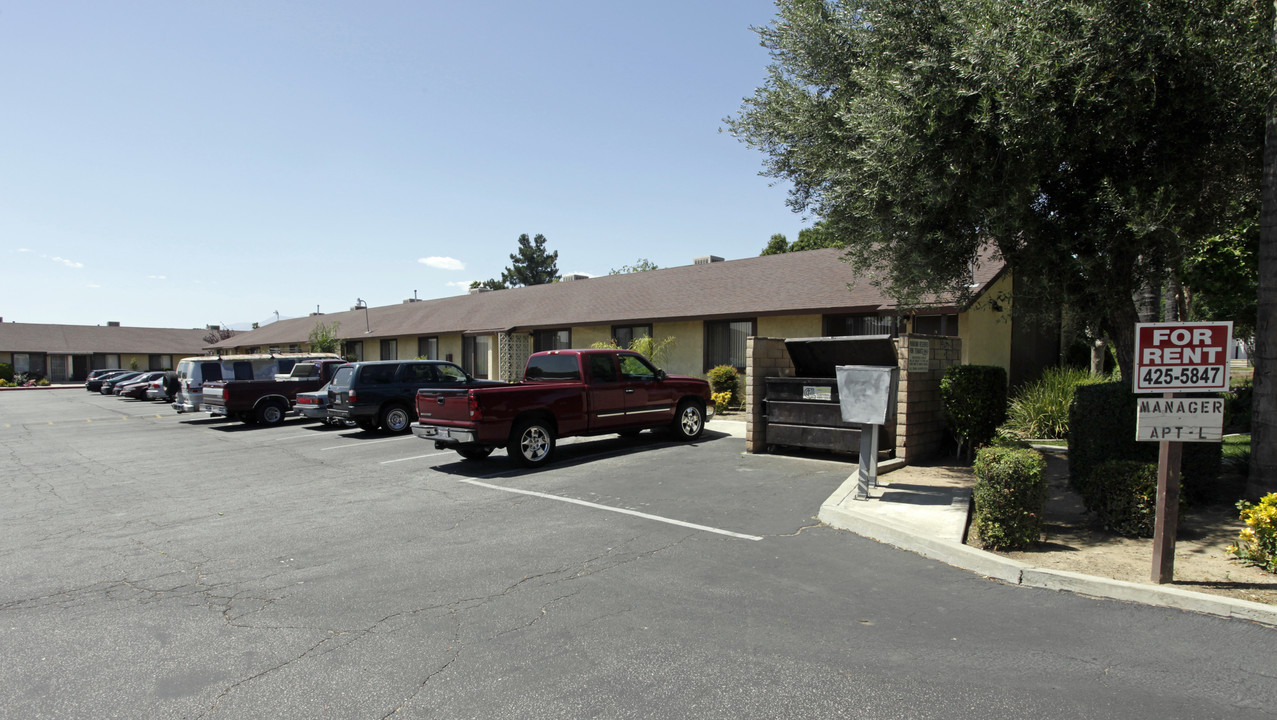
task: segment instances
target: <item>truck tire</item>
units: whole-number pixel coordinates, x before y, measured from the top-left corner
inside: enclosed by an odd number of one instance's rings
[[[283,420],[287,409],[278,401],[272,400],[260,404],[256,409],[256,417],[258,424],[268,426],[280,424]]]
[[[518,464],[524,467],[539,467],[547,464],[554,452],[556,443],[553,430],[550,424],[540,419],[523,420],[516,425],[509,439],[507,450],[510,457]]]
[[[704,407],[696,401],[689,399],[685,399],[679,405],[671,429],[675,438],[682,441],[691,441],[700,437],[704,429]]]
[[[493,452],[492,448],[468,446],[460,446],[455,449],[461,457],[467,460],[476,461],[485,459]]]
[[[382,411],[380,424],[383,430],[390,433],[397,434],[401,434],[410,430],[413,418],[411,413],[404,407],[400,405],[392,405],[387,407]]]

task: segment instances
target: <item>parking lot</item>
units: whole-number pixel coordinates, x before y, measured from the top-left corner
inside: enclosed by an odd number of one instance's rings
[[[1241,623],[1001,585],[819,524],[813,517],[822,500],[846,478],[853,466],[830,459],[747,455],[736,425],[712,423],[701,441],[681,445],[652,434],[566,441],[553,466],[532,473],[518,469],[500,452],[474,463],[412,436],[389,436],[292,419],[271,429],[175,413],[165,405],[64,391],[0,393],[0,511],[2,623],[0,717],[752,717],[1080,717],[1209,717],[1226,705],[1234,718],[1253,711],[1242,691],[1271,706],[1273,688],[1249,672],[1267,658],[1269,633]],[[1201,643],[1176,640],[1182,632],[1208,636],[1229,651],[1203,658]],[[1217,678],[1174,692],[1177,660],[1185,678]]]

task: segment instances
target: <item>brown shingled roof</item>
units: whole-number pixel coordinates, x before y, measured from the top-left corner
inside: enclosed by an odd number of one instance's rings
[[[208,330],[109,326],[88,326],[8,322],[0,324],[0,348],[7,352],[35,352],[53,354],[82,355],[94,353],[133,354],[199,355],[206,344],[204,338]]]
[[[843,250],[831,248],[601,277],[378,307],[362,309],[280,321],[218,343],[222,347],[278,345],[305,342],[316,323],[341,323],[336,335],[348,339],[525,330],[583,325],[637,323],[793,314],[870,312],[895,309],[895,303],[865,278],[858,278],[853,267],[842,260]],[[976,269],[974,282],[982,288],[995,278],[1004,265],[996,260]],[[938,307],[953,307],[953,301],[940,301]]]

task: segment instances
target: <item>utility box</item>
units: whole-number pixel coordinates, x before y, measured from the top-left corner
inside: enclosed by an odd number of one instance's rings
[[[852,454],[860,453],[861,425],[866,423],[846,421],[843,417],[843,390],[840,386],[837,367],[851,365],[899,371],[894,339],[887,335],[787,339],[784,345],[795,367],[795,377],[766,377],[764,397],[768,445],[813,449]],[[877,445],[879,451],[895,448],[895,423],[884,418]],[[861,403],[864,387],[849,388],[848,399],[855,406]]]

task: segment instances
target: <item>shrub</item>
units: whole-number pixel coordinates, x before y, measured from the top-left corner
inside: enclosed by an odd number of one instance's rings
[[[1013,549],[1026,547],[1038,541],[1042,532],[1046,496],[1045,461],[1040,453],[1029,449],[985,447],[977,454],[973,468],[976,478],[973,493],[975,508],[973,523],[977,537],[982,547],[996,549]]]
[[[34,386],[44,379],[43,375],[38,372],[25,372],[19,374],[15,380],[15,384],[27,386]]]
[[[1069,410],[1076,386],[1104,382],[1108,378],[1091,376],[1088,370],[1055,367],[1047,369],[1039,380],[1019,388],[1008,405],[1005,430],[1023,438],[1067,438],[1069,431]]]
[[[6,363],[0,363],[0,379],[4,380],[9,383],[13,383],[15,379],[13,365]]]
[[[1006,412],[1006,373],[1004,368],[993,366],[965,365],[948,367],[942,379],[940,389],[946,420],[958,441],[960,455],[965,447],[968,454],[991,441]]]
[[[1230,547],[1228,552],[1248,564],[1263,568],[1268,572],[1277,573],[1277,493],[1270,493],[1254,504],[1242,500],[1237,503],[1237,508],[1241,511],[1240,518],[1246,525],[1239,535],[1238,544]]]
[[[710,369],[707,374],[712,393],[728,392],[733,402],[737,399],[740,382],[736,368],[730,365],[721,365]]]
[[[1156,463],[1159,443],[1136,440],[1138,400],[1128,383],[1115,382],[1076,386],[1070,411],[1068,452],[1071,487],[1085,496],[1088,477],[1097,466],[1109,460],[1130,460]],[[1202,503],[1213,497],[1219,490],[1218,479],[1221,467],[1221,445],[1217,443],[1184,443],[1181,470],[1181,497],[1190,504]]]
[[[1083,499],[1088,510],[1094,513],[1102,526],[1126,537],[1148,538],[1153,536],[1156,517],[1157,479],[1158,465],[1131,460],[1112,460],[1101,463],[1091,473]]]
[[[1246,433],[1251,432],[1251,415],[1254,384],[1252,376],[1232,378],[1230,391],[1220,394],[1225,400],[1225,427],[1234,428],[1237,432]]]
[[[717,414],[721,414],[726,410],[731,399],[731,392],[718,392],[716,393],[711,393],[711,398],[713,402],[716,415]]]
[[[6,387],[11,384],[10,383],[10,382],[2,377],[0,377],[0,387]]]

